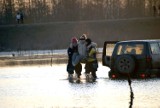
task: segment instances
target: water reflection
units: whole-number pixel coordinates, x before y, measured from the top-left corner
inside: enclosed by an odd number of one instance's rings
[[[86,82],[83,73],[82,75],[80,83],[71,83],[67,80],[66,65],[55,65],[51,66],[40,66],[10,67],[6,67],[0,68],[0,108],[56,108],[54,107],[63,108],[65,107],[70,108],[76,107],[87,108],[129,108],[131,99],[130,96],[130,89],[128,85],[128,81],[124,80],[112,80],[108,79],[108,68],[100,66],[100,67],[97,73],[98,78],[96,82],[90,83]],[[142,108],[140,107],[149,108],[156,108],[160,107],[159,100],[160,102],[160,97],[159,93],[160,87],[160,79],[149,79],[147,80],[132,80],[132,88],[134,92],[134,104],[131,106],[134,108]]]

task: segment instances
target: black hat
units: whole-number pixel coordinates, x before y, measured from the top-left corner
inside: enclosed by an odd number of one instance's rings
[[[88,38],[86,39],[87,45],[87,46],[91,44],[91,42],[92,42],[90,38]]]

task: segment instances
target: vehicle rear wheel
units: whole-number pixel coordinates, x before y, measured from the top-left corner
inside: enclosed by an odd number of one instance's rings
[[[135,61],[133,57],[129,55],[122,55],[118,57],[115,63],[115,67],[118,72],[124,74],[132,74],[135,69]]]

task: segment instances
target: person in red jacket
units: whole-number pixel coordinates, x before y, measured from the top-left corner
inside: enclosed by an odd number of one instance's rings
[[[68,78],[71,79],[73,78],[74,70],[76,72],[78,80],[80,78],[82,69],[82,65],[79,63],[74,66],[73,66],[72,62],[72,58],[73,54],[78,52],[78,41],[76,37],[73,37],[72,36],[70,45],[67,51],[68,55],[68,62],[67,66]]]

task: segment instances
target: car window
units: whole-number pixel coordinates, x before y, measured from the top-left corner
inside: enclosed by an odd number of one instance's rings
[[[159,44],[157,43],[151,43],[150,45],[151,49],[151,53],[154,54],[160,54],[160,47],[159,46],[160,42]]]
[[[144,50],[144,44],[138,44],[128,43],[126,44],[120,44],[117,49],[117,55],[128,54],[132,54],[139,55],[143,54]]]
[[[106,47],[106,56],[111,56],[115,46],[115,44],[107,44]]]

